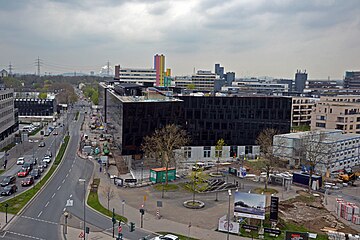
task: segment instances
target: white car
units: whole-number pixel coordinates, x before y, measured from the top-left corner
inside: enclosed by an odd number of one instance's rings
[[[179,237],[176,236],[171,234],[167,234],[162,236],[157,236],[157,237],[150,239],[153,240],[179,240]]]
[[[23,165],[25,161],[24,157],[19,157],[17,160],[17,165]]]
[[[50,163],[51,161],[51,157],[49,156],[45,156],[42,161],[46,163]]]

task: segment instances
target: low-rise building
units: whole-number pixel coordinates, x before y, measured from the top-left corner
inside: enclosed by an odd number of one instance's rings
[[[292,127],[299,126],[310,126],[311,122],[311,118],[312,110],[316,103],[319,99],[315,98],[301,97],[293,97],[292,100],[292,117],[291,115],[292,123]]]
[[[325,146],[318,148],[327,151],[323,153],[321,162],[316,166],[315,171],[325,173],[327,169],[331,171],[335,171],[360,165],[359,154],[360,138],[360,134],[345,134],[340,130],[324,130],[320,131],[303,132],[284,134],[274,136],[274,154],[282,159],[287,160],[289,165],[298,167],[306,163],[306,154],[304,154],[303,143],[302,141],[315,141],[313,143]],[[316,136],[309,138],[305,138],[308,136]],[[314,148],[314,152],[318,150]],[[310,142],[306,144],[312,144]],[[319,136],[319,138],[315,137]]]

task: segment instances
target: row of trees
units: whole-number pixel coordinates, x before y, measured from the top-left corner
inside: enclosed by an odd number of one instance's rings
[[[98,105],[99,103],[99,94],[98,90],[97,85],[86,85],[82,90],[85,96],[89,98],[93,103],[94,105]]]
[[[155,130],[153,134],[145,137],[141,148],[147,158],[148,157],[160,160],[162,165],[166,170],[166,186],[168,183],[168,169],[171,164],[175,164],[175,150],[190,143],[190,140],[185,130],[174,124],[170,124],[160,129]],[[333,146],[325,143],[326,137],[324,133],[311,131],[304,134],[299,141],[296,147],[296,151],[301,165],[307,166],[309,170],[310,180],[314,172],[315,168],[320,164],[324,165],[328,169],[331,161],[328,157],[328,153]],[[269,128],[262,131],[257,138],[256,144],[260,146],[262,157],[261,161],[263,165],[263,169],[266,173],[265,190],[268,188],[268,181],[271,173],[277,168],[286,165],[288,160],[284,161],[281,157],[285,153],[281,152],[286,149],[287,143],[285,138],[277,138],[277,142],[274,144],[274,136],[280,134],[277,130]],[[225,144],[224,139],[219,139],[216,144],[216,157],[222,157],[222,149]],[[309,191],[311,188],[311,181],[309,181]],[[199,179],[199,177],[194,176],[194,178]]]

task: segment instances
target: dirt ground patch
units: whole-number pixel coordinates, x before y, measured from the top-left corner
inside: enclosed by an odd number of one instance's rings
[[[297,197],[280,203],[279,208],[280,215],[285,221],[289,221],[297,225],[300,225],[308,229],[313,232],[320,233],[325,233],[320,230],[325,227],[329,227],[337,229],[342,232],[355,234],[357,232],[351,228],[345,225],[329,212],[322,204],[322,195],[316,197],[304,191],[299,191]]]

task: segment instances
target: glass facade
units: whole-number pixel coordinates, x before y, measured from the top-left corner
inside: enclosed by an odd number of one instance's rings
[[[56,111],[56,100],[54,99],[44,99],[46,100],[25,98],[23,99],[15,99],[14,104],[15,104],[15,108],[17,108],[19,113],[19,116],[52,116]]]

